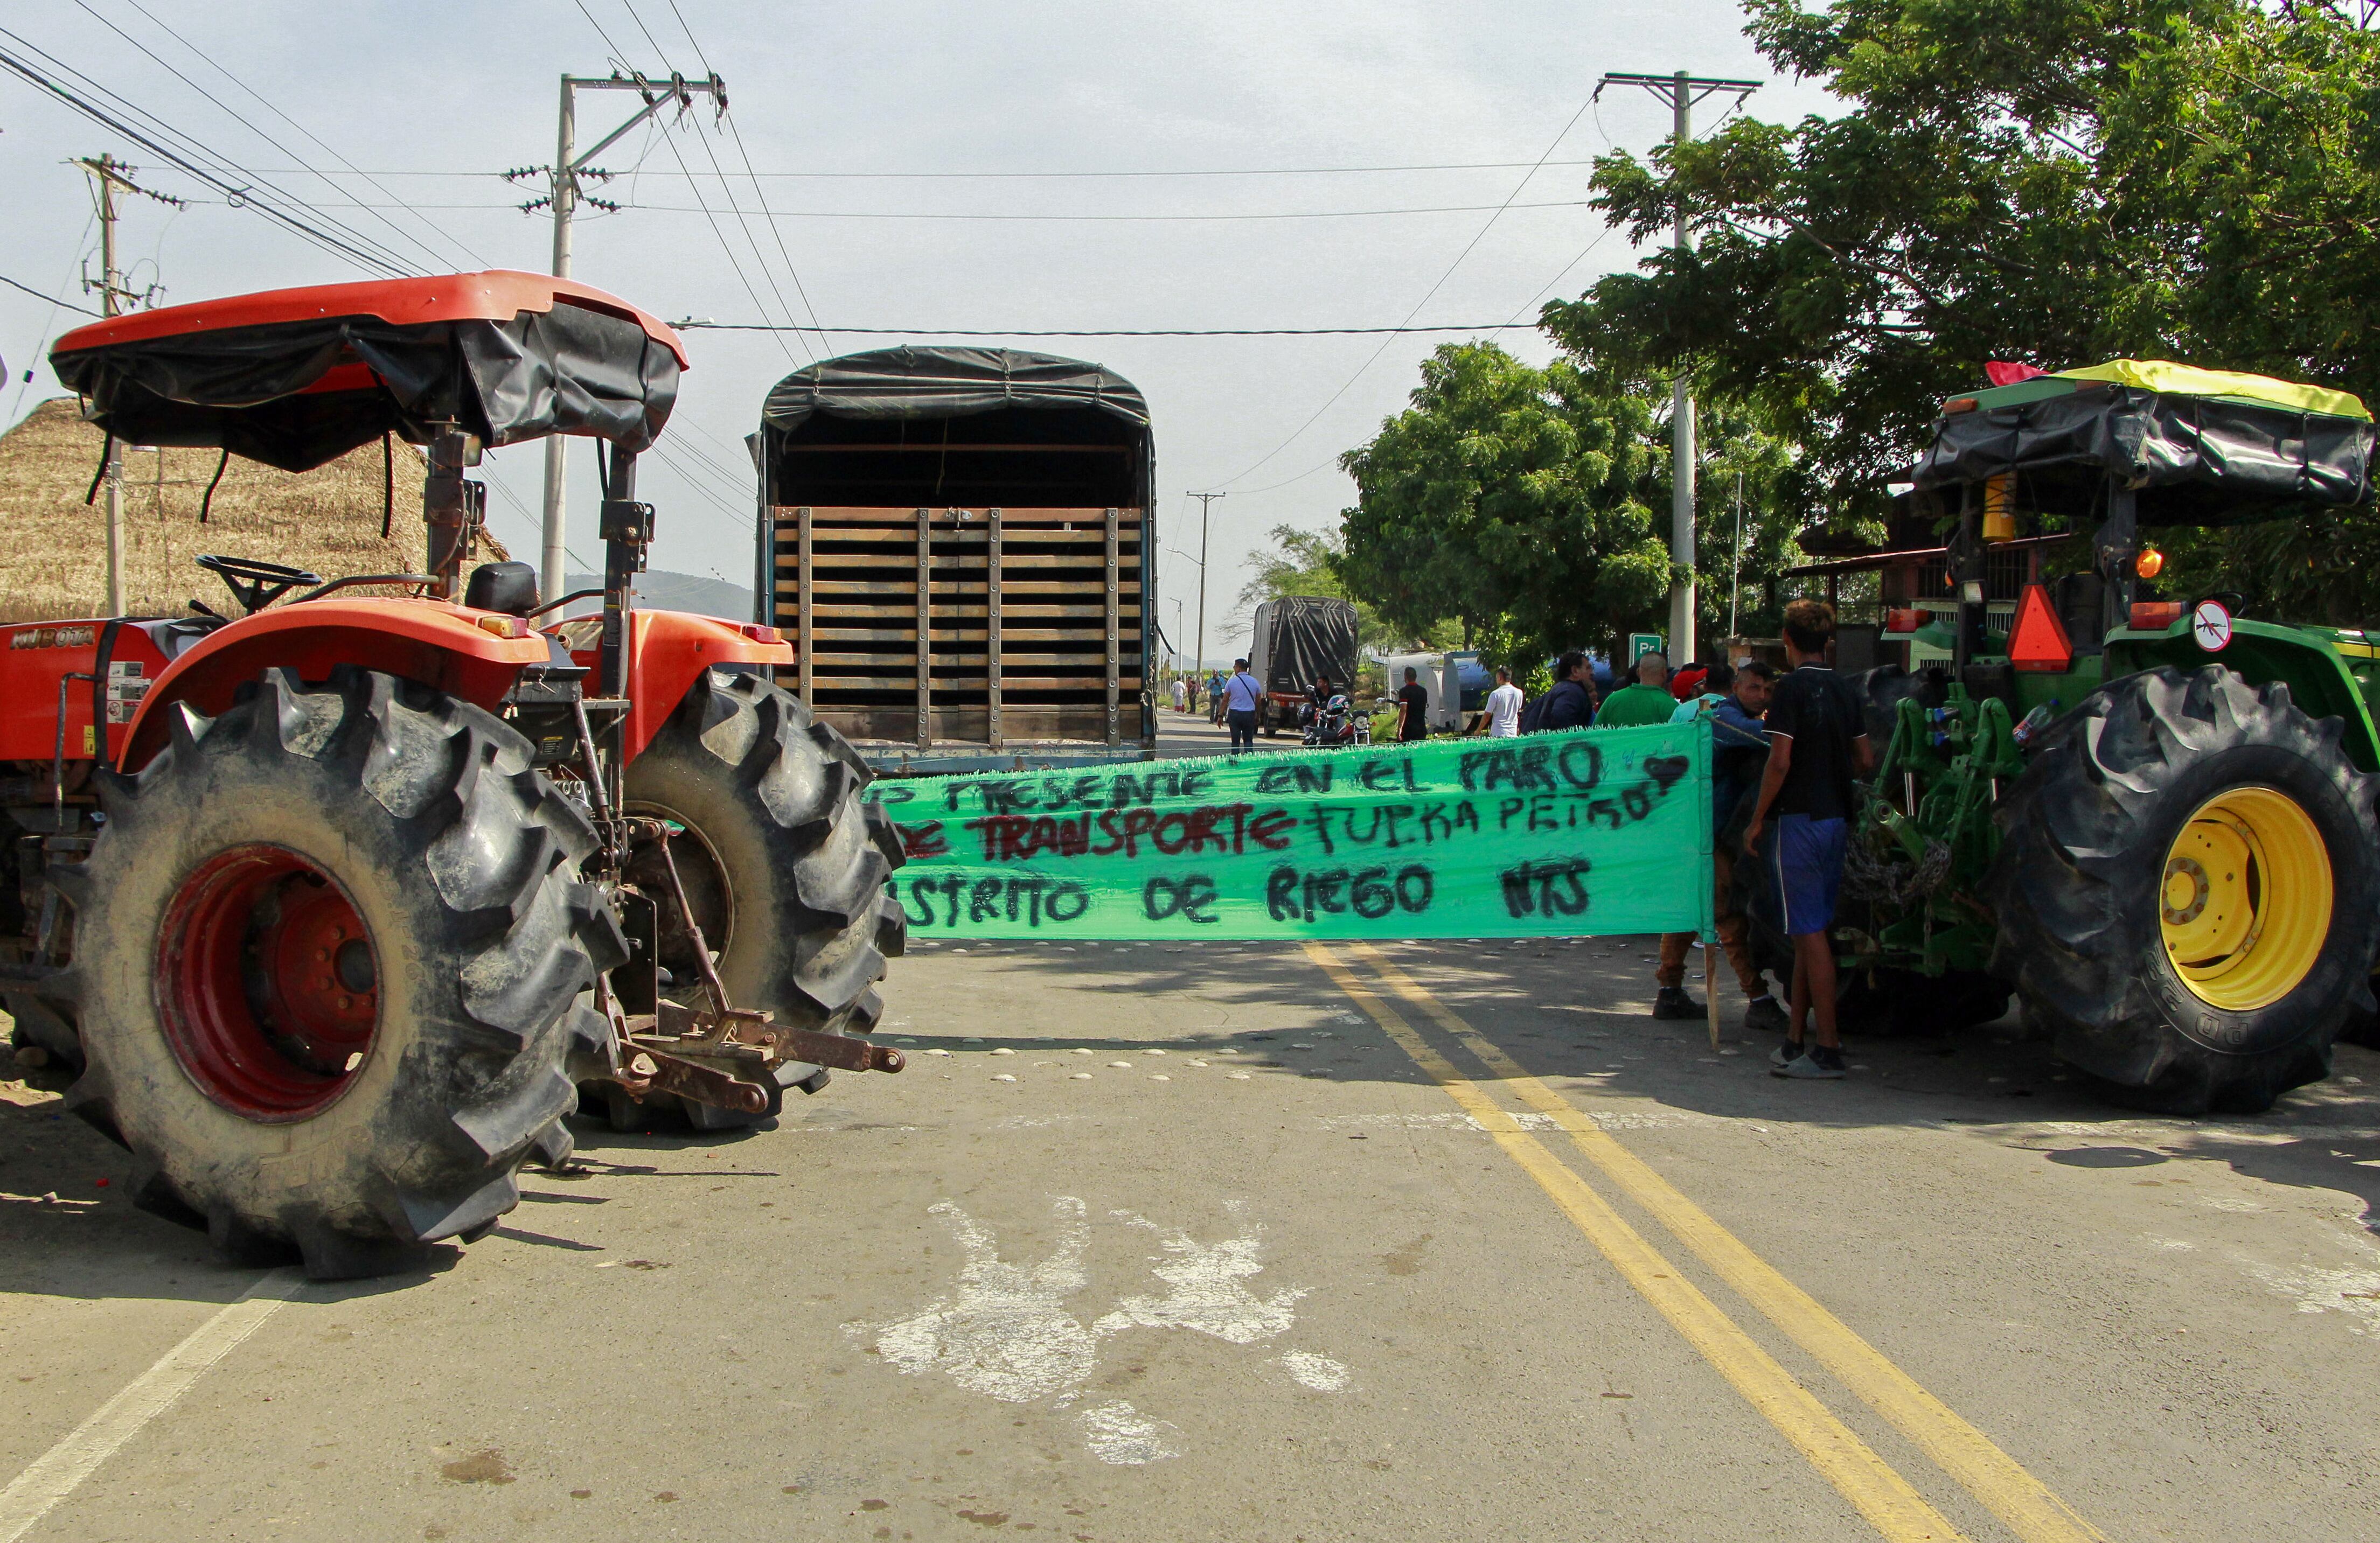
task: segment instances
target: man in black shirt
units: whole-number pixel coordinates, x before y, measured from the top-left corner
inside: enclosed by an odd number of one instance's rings
[[[1795,958],[1787,1041],[1771,1058],[1777,1075],[1800,1078],[1840,1078],[1845,1073],[1836,1014],[1834,960],[1828,938],[1855,801],[1853,778],[1872,771],[1873,755],[1856,690],[1826,664],[1827,647],[1836,630],[1832,608],[1814,600],[1796,600],[1786,608],[1783,633],[1795,667],[1776,687],[1764,720],[1770,749],[1743,845],[1753,855],[1770,814],[1779,825],[1767,861]],[[1805,1035],[1814,1017],[1816,1045],[1805,1049]]]
[[[1418,684],[1416,668],[1408,665],[1403,672],[1404,683],[1396,693],[1399,713],[1396,737],[1400,741],[1416,741],[1427,737],[1427,691]]]
[[[1557,682],[1548,693],[1536,728],[1542,733],[1589,726],[1594,719],[1595,702],[1591,687],[1590,662],[1585,653],[1572,650],[1561,655],[1555,668]]]

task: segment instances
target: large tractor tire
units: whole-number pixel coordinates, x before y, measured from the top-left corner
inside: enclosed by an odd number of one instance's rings
[[[2342,750],[2338,720],[2313,721],[2293,706],[2286,684],[2255,686],[2213,664],[2188,674],[2166,667],[2113,681],[2057,723],[2002,810],[2004,844],[1985,887],[1999,920],[1994,971],[2013,981],[2033,1020],[2050,1029],[2057,1052],[2119,1102],[2166,1112],[2260,1112],[2289,1089],[2327,1075],[2334,1040],[2351,1011],[2373,1010],[2367,974],[2380,941],[2380,830],[2373,808],[2378,779],[2358,772]]]
[[[735,1005],[770,1011],[780,1023],[838,1034],[865,1035],[881,1014],[874,984],[905,944],[905,915],[883,886],[905,858],[896,829],[880,807],[861,800],[872,773],[853,748],[793,695],[754,674],[712,671],[701,674],[654,738],[625,772],[627,812],[666,818],[686,828],[670,845],[688,902]],[[686,1102],[682,1112],[698,1129],[736,1129],[774,1114],[787,1086],[814,1093],[828,1081],[824,1069],[789,1063],[768,1109],[753,1116]],[[702,978],[685,931],[665,928],[657,953],[674,982],[664,993],[689,1002]],[[603,1094],[615,1127],[640,1128],[667,1109],[662,1100],[630,1100],[612,1087]],[[650,893],[665,893],[666,878],[650,860],[629,874]]]
[[[596,841],[587,820],[531,767],[528,743],[492,715],[431,689],[343,665],[323,686],[273,672],[212,721],[173,706],[167,745],[136,777],[103,779],[103,828],[86,864],[52,871],[77,911],[70,984],[85,1064],[68,1105],[135,1154],[137,1204],[207,1231],[220,1253],[243,1264],[300,1258],[313,1279],[342,1279],[417,1268],[439,1240],[475,1241],[517,1203],[515,1173],[526,1160],[567,1154],[558,1118],[575,1100],[569,1057],[602,1053],[609,1029],[577,1000],[626,950],[601,894],[576,876]]]

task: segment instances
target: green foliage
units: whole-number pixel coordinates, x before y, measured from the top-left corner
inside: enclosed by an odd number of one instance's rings
[[[2130,355],[2254,371],[2380,395],[2380,39],[2320,3],[2264,7],[2245,0],[1844,0],[1810,11],[1797,0],[1747,0],[1750,35],[1779,69],[1823,80],[1850,110],[1789,126],[1740,118],[1696,142],[1598,163],[1598,204],[1641,241],[1662,237],[1682,199],[1697,242],[1691,253],[1658,249],[1633,273],[1604,278],[1582,300],[1548,306],[1544,323],[1587,367],[1655,378],[1685,371],[1706,395],[1747,404],[1803,456],[1779,473],[1781,492],[1845,528],[1881,517],[1893,472],[1906,465],[1942,397],[1981,384],[1985,359],[2015,359],[2054,368]]]
[[[1358,484],[1359,503],[1344,514],[1344,551],[1330,559],[1349,595],[1375,605],[1385,627],[1424,637],[1454,617],[1464,645],[1524,674],[1564,648],[1612,649],[1630,631],[1665,629],[1673,566],[1667,540],[1670,517],[1669,390],[1562,360],[1540,371],[1486,343],[1444,345],[1427,361],[1411,406],[1342,461]],[[1805,558],[1792,541],[1800,527],[1796,450],[1762,405],[1736,399],[1699,408],[1698,633],[1715,638],[1729,628],[1731,579],[1738,572],[1737,481],[1742,488],[1741,630],[1760,635],[1777,631],[1775,576]]]
[[[1375,439],[1341,458],[1358,488],[1358,504],[1345,512],[1342,571],[1351,590],[1370,601],[1389,626],[1419,635],[1446,616],[1460,622],[1464,641],[1491,660],[1528,667],[1548,650],[1587,640],[1601,642],[1643,622],[1659,605],[1671,578],[1667,544],[1656,532],[1655,509],[1666,519],[1666,480],[1655,440],[1655,407],[1645,393],[1612,390],[1566,361],[1536,370],[1488,342],[1443,345],[1426,361],[1409,409],[1385,421]]]

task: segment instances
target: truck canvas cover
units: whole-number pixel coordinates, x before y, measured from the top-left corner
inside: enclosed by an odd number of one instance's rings
[[[1349,601],[1326,597],[1287,596],[1260,603],[1252,625],[1251,669],[1269,692],[1304,694],[1320,678],[1328,677],[1335,690],[1348,690],[1357,663],[1357,613]]]
[[[451,422],[492,447],[559,433],[599,437],[634,453],[650,446],[668,419],[686,357],[674,332],[648,313],[591,287],[541,275],[499,271],[287,289],[137,313],[79,327],[58,340],[50,359],[60,380],[83,396],[86,415],[119,440],[151,446],[216,447],[291,472],[310,470],[392,431],[414,443],[428,443],[433,423]]]
[[[2110,480],[2136,489],[2143,525],[2222,525],[2280,517],[2321,507],[2352,506],[2371,499],[2374,425],[2361,401],[2348,394],[2250,375],[2199,371],[2161,361],[2122,360],[1973,393],[1948,404],[1910,478],[1919,491],[1940,490],[2015,473],[2020,504],[2053,513],[2087,514]]]

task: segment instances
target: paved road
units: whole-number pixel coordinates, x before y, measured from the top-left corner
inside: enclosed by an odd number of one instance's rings
[[[844,1077],[767,1131],[696,1142],[582,1132],[583,1177],[534,1176],[510,1224],[428,1276],[236,1300],[260,1278],[208,1265],[200,1241],[128,1210],[121,1157],[47,1106],[0,1108],[0,1316],[9,1366],[0,1445],[0,1519],[62,1493],[25,1538],[976,1538],[990,1531],[1092,1538],[2368,1538],[2373,1532],[2380,1252],[2366,1226],[2380,1164],[2379,1056],[2345,1050],[2341,1077],[2261,1120],[2151,1121],[2095,1107],[2014,1031],[1857,1045],[1847,1084],[1787,1085],[1763,1075],[1766,1044],[1652,1021],[1643,940],[1385,948],[924,946],[895,968],[889,1029],[916,1057],[901,1077]],[[92,1417],[118,1448],[102,1463],[66,1437]]]

